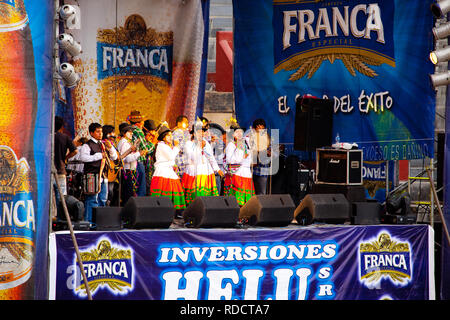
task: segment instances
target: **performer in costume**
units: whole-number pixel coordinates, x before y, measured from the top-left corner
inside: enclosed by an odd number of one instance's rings
[[[172,201],[176,210],[176,216],[177,218],[181,217],[181,213],[186,207],[183,189],[180,179],[174,169],[175,165],[175,159],[180,150],[176,141],[174,147],[172,144],[172,134],[169,128],[162,126],[158,131],[158,143],[156,147],[155,158],[154,171],[150,187],[150,196],[160,196],[169,197]]]
[[[145,167],[147,191],[149,196],[150,190],[151,181],[153,174],[154,170],[155,154],[155,149],[158,142],[157,137],[158,137],[157,132],[158,128],[153,120],[147,118],[144,123],[142,130],[145,135],[145,139],[150,147],[149,151],[146,155],[146,159],[144,163]]]
[[[137,163],[139,158],[145,151],[138,152],[136,146],[132,144],[132,140],[133,128],[130,124],[122,127],[120,133],[122,137],[117,146],[119,153],[123,163],[122,180],[122,203],[126,204],[130,197],[137,197],[137,177],[136,173]]]
[[[128,122],[134,127],[132,140],[133,144],[137,141],[138,142],[137,146],[139,151],[144,150],[148,152],[146,153],[152,152],[155,146],[148,143],[145,138],[145,135],[142,129],[144,124],[144,119],[139,111],[133,110],[127,118]],[[146,161],[146,154],[139,157],[137,167],[137,196],[145,196],[148,194],[147,190],[145,165]]]
[[[185,171],[186,161],[186,157],[184,154],[184,147],[186,142],[190,140],[191,136],[188,129],[189,125],[188,118],[183,115],[179,115],[176,119],[176,126],[172,129],[173,138],[173,142],[177,141],[180,151],[176,157],[175,161],[177,168],[177,174],[181,179]]]
[[[218,165],[214,156],[212,148],[203,136],[204,134],[201,121],[197,121],[194,125],[191,133],[193,137],[191,141],[186,142],[184,149],[184,153],[187,161],[185,171],[182,178],[182,183],[184,190],[187,206],[198,196],[219,196],[215,178],[215,171],[221,176],[224,176]]]
[[[240,127],[236,122],[229,127],[233,132],[233,137],[232,141],[228,143],[225,152],[227,172],[227,175],[224,182],[224,195],[229,196],[235,196],[239,205],[242,206],[255,194],[254,184],[253,184],[251,167],[252,163],[252,159],[251,152],[247,138],[244,138],[244,129]]]
[[[81,147],[80,154],[80,159],[84,164],[84,174],[88,179],[84,181],[89,181],[89,185],[85,185],[85,212],[85,220],[91,222],[92,222],[92,208],[102,206],[106,206],[108,197],[108,180],[105,174],[105,162],[108,160],[116,160],[118,157],[115,147],[110,144],[105,145],[101,140],[102,136],[102,126],[97,123],[91,123],[88,128],[91,139]]]

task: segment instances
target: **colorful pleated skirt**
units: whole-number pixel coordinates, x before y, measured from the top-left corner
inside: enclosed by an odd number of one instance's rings
[[[224,181],[224,196],[235,196],[239,205],[242,206],[255,194],[255,190],[252,178],[243,177],[238,175],[232,174],[226,174]]]
[[[202,175],[192,176],[184,172],[182,179],[182,184],[184,191],[186,201],[186,205],[188,205],[198,196],[218,196],[218,190],[216,185],[215,174],[206,175]]]
[[[183,188],[180,179],[173,179],[157,176],[153,176],[151,181],[150,190],[150,196],[155,196],[153,197],[159,196],[168,197],[172,200],[175,209],[185,209],[186,205]]]

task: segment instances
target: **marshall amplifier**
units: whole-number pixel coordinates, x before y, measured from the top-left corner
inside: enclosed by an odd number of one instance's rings
[[[316,149],[316,176],[315,183],[321,183],[345,185],[362,185],[363,181],[362,169],[363,159],[362,150],[356,149],[349,150],[341,149]]]

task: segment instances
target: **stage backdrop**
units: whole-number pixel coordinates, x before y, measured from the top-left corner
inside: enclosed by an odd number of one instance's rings
[[[214,300],[370,300],[386,299],[415,300],[434,299],[434,234],[432,228],[426,225],[381,226],[340,226],[234,229],[183,229],[107,232],[81,232],[76,234],[86,276],[93,299]],[[83,281],[78,267],[71,237],[67,232],[51,233],[50,242],[50,299],[87,299]]]
[[[54,15],[53,2],[44,0],[12,0],[0,2],[0,135],[0,299],[11,300],[34,299],[47,299],[49,202],[50,196],[52,86],[52,77],[53,19]]]
[[[386,160],[413,159],[433,156],[435,97],[427,75],[434,72],[433,66],[427,57],[433,48],[431,0],[381,0],[377,1],[361,0],[331,1],[315,0],[261,0],[256,6],[253,0],[237,0],[233,2],[234,26],[234,82],[236,113],[241,125],[248,127],[256,117],[265,118],[271,128],[280,130],[281,143],[294,143],[295,97],[310,94],[319,98],[326,97],[334,101],[333,139],[339,132],[341,142],[356,142],[364,150],[364,159],[373,161]]]
[[[193,0],[184,2],[177,0],[80,0],[81,29],[67,30],[81,44],[83,52],[73,63],[77,72],[81,75],[81,82],[67,94],[58,99],[57,115],[63,116],[68,123],[69,131],[86,136],[89,124],[93,122],[114,125],[117,131],[119,124],[125,121],[132,110],[139,110],[146,120],[151,118],[157,122],[167,119],[171,127],[179,114],[185,114],[191,121],[195,118],[198,104],[201,114],[204,95],[206,64],[202,65],[206,60],[204,38],[208,31],[209,5],[207,1]]]

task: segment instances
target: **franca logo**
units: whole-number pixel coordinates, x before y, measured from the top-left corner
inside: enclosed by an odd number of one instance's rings
[[[274,74],[284,70],[293,72],[288,80],[295,81],[307,75],[308,79],[316,73],[325,61],[333,64],[339,59],[352,76],[359,74],[374,78],[378,75],[373,67],[385,64],[395,67],[393,33],[394,1],[385,1],[378,3],[372,0],[344,0],[336,2],[332,2],[321,0],[273,0],[274,54]]]
[[[118,27],[113,30],[109,29],[102,29],[97,32],[97,59],[98,79],[103,80],[114,79],[113,83],[112,90],[122,90],[131,82],[142,82],[149,91],[156,89],[158,91],[162,81],[166,84],[170,84],[172,79],[173,43],[173,32],[158,32],[151,28],[147,28],[145,21],[141,16],[135,14],[128,17],[125,22],[124,27]]]
[[[123,295],[134,289],[133,255],[131,248],[123,248],[117,245],[112,245],[109,239],[103,238],[98,241],[96,246],[80,253],[81,258],[91,294],[95,294],[99,289],[104,288],[116,295]],[[86,296],[86,292],[85,285],[82,279],[81,275],[78,276],[79,281],[78,285],[74,288],[75,292],[80,296]],[[76,264],[76,256],[74,260]]]
[[[361,243],[359,247],[359,262],[360,282],[369,287],[373,287],[380,283],[383,278],[388,279],[397,285],[404,286],[411,280],[412,276],[411,254],[412,255],[410,244],[406,242],[401,242],[392,238],[388,232],[383,231],[374,240]]]

